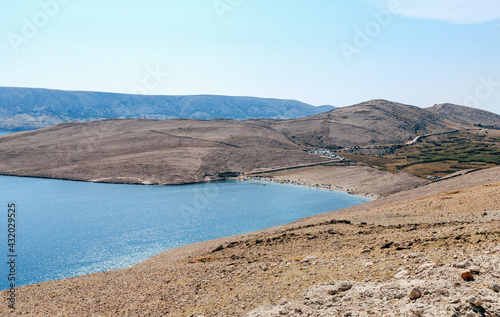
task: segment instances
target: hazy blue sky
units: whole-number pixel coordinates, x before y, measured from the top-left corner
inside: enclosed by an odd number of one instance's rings
[[[379,98],[425,107],[438,103],[449,102],[474,106],[500,113],[500,1],[496,0],[193,0],[102,1],[50,0],[32,0],[14,1],[0,0],[0,86],[37,87],[61,89],[158,94],[222,94],[295,99],[316,105],[328,104],[342,106]]]

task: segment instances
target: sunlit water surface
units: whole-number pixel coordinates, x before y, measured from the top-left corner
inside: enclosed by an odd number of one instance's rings
[[[15,243],[16,265],[16,285],[24,285],[120,268],[128,267],[168,249],[203,241],[245,233],[292,222],[304,217],[359,204],[370,200],[365,198],[344,193],[297,186],[255,182],[232,181],[176,186],[151,186],[90,183],[43,179],[0,176],[0,254],[3,258],[0,265],[0,289],[9,289],[7,277],[10,269],[7,264],[9,251],[7,237],[7,204],[13,201],[16,205],[16,239]]]

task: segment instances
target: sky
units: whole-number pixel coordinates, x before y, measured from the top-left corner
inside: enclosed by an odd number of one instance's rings
[[[0,0],[0,86],[99,91],[159,95],[209,94],[294,99],[314,105],[346,106],[373,99],[384,99],[422,107],[448,102],[500,113],[500,0],[181,0],[116,1],[34,0],[13,1]]]

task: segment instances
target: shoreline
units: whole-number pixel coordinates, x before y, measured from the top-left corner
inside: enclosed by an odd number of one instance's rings
[[[247,181],[258,181],[278,184],[287,185],[302,186],[312,188],[323,189],[333,191],[345,192],[352,195],[360,196],[376,200],[382,198],[382,196],[367,192],[363,194],[361,193],[353,193],[357,189],[347,186],[344,187],[339,185],[322,183],[315,183],[305,180],[300,180],[296,181],[288,179],[280,179],[272,177],[260,176],[250,176],[228,177],[223,179],[195,182],[187,182],[167,184],[157,184],[142,182],[126,182],[94,180],[88,180],[65,178],[58,178],[46,176],[36,176],[7,174],[0,174],[0,176],[8,177],[31,178],[36,179],[53,180],[92,183],[97,184],[133,185],[152,186],[178,186],[222,182],[230,180]],[[121,177],[125,179],[134,179],[131,177]]]
[[[22,175],[12,174],[0,173],[0,177],[9,177],[30,178],[37,179],[54,180],[65,181],[80,182],[98,184],[104,184],[127,185],[155,186],[175,186],[190,185],[208,183],[219,182],[229,180],[229,178],[225,179],[219,179],[208,181],[189,181],[178,183],[159,183],[157,184],[153,183],[149,183],[145,181],[139,182],[130,182],[108,181],[102,181],[106,178],[100,179],[90,179],[92,180],[77,179],[58,177],[42,176],[38,176]],[[119,177],[125,179],[134,179],[139,180],[138,178],[130,177]]]
[[[311,188],[324,189],[331,191],[335,191],[344,192],[349,194],[363,197],[375,200],[382,198],[380,195],[373,194],[368,192],[364,194],[358,193],[353,192],[357,189],[353,188],[345,187],[333,184],[319,183],[315,183],[305,180],[300,180],[296,181],[288,179],[280,179],[272,177],[258,176],[241,176],[233,179],[235,180],[248,181],[258,181],[279,184],[287,185],[302,186]]]

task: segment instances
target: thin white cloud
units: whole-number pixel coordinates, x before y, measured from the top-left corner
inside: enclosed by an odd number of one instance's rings
[[[390,2],[399,1],[402,10],[398,14],[409,17],[427,19],[439,20],[451,23],[464,24],[471,24],[482,23],[495,20],[500,18],[500,0],[366,0],[379,6],[387,7]]]

